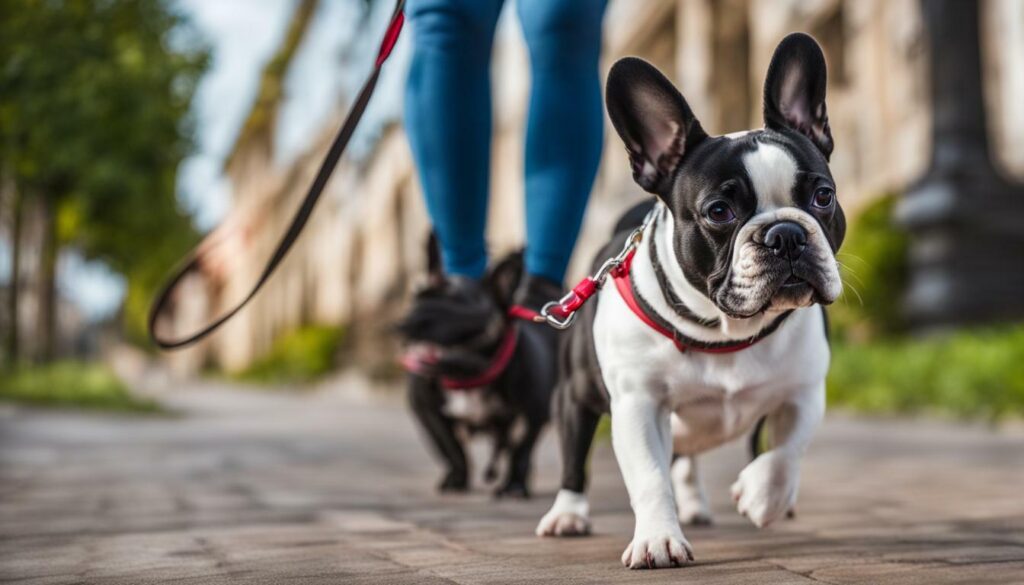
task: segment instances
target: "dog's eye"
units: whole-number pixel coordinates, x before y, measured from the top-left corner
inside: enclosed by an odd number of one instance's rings
[[[832,206],[835,200],[835,194],[834,190],[828,187],[819,187],[814,193],[812,200],[812,205],[817,208],[826,209]]]
[[[721,201],[716,201],[707,206],[705,210],[705,215],[710,222],[715,223],[727,223],[733,221],[735,218],[735,214],[729,205]]]

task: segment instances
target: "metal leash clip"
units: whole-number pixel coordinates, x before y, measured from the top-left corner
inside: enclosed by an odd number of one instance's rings
[[[541,308],[540,315],[549,326],[559,330],[564,330],[571,326],[575,320],[577,312],[586,302],[600,290],[609,275],[616,271],[636,249],[642,240],[643,234],[656,215],[657,205],[649,212],[640,226],[630,233],[621,250],[617,255],[606,260],[595,274],[584,278],[568,293],[557,301],[548,302]]]

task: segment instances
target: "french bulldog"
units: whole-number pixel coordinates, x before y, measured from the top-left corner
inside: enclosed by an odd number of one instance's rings
[[[443,492],[463,492],[469,490],[469,466],[464,445],[476,434],[488,435],[493,441],[493,453],[483,475],[488,482],[496,481],[504,461],[504,478],[494,492],[496,497],[528,498],[532,454],[539,435],[549,419],[552,393],[556,378],[557,353],[553,351],[548,332],[510,315],[514,292],[524,273],[522,252],[512,253],[494,265],[480,282],[443,275],[438,248],[433,236],[428,244],[428,283],[415,294],[410,311],[396,327],[407,346],[401,362],[408,372],[408,397],[411,410],[447,469],[437,489]]]
[[[825,410],[825,380],[830,358],[823,307],[841,295],[842,285],[835,255],[845,235],[845,221],[828,163],[834,147],[826,110],[826,63],[818,43],[806,34],[792,34],[782,41],[773,55],[764,86],[763,129],[709,137],[680,93],[655,67],[637,58],[622,58],[610,71],[606,91],[607,108],[614,127],[626,145],[635,183],[655,196],[626,273],[614,286],[603,286],[581,310],[563,345],[555,405],[563,462],[561,491],[535,531],[542,536],[582,535],[591,531],[586,488],[586,459],[601,414],[611,413],[613,448],[625,482],[635,518],[633,538],[621,556],[624,565],[633,569],[681,566],[693,561],[693,551],[681,526],[711,522],[711,512],[700,479],[697,455],[746,434],[763,418],[771,429],[772,445],[742,469],[730,491],[738,512],[762,528],[790,512],[797,498],[801,458]],[[609,258],[624,246],[639,216],[635,209],[597,259]]]

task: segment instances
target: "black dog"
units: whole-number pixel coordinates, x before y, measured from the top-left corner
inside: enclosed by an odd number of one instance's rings
[[[447,467],[439,491],[466,491],[469,486],[469,466],[464,445],[473,434],[490,434],[495,446],[484,476],[489,483],[496,479],[503,455],[508,454],[505,478],[495,492],[496,497],[529,497],[528,483],[533,449],[549,414],[552,391],[556,378],[556,356],[539,325],[529,325],[509,315],[514,292],[523,272],[522,253],[511,254],[492,267],[481,283],[443,275],[436,243],[432,237],[429,246],[429,280],[427,286],[416,293],[409,313],[396,327],[408,344],[401,363],[408,371],[408,395],[411,408]]]

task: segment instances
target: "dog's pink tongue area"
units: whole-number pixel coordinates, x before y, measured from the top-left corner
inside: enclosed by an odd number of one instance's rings
[[[429,344],[417,344],[410,347],[408,352],[410,356],[421,363],[428,364],[436,364],[440,357],[440,352],[438,348]]]

